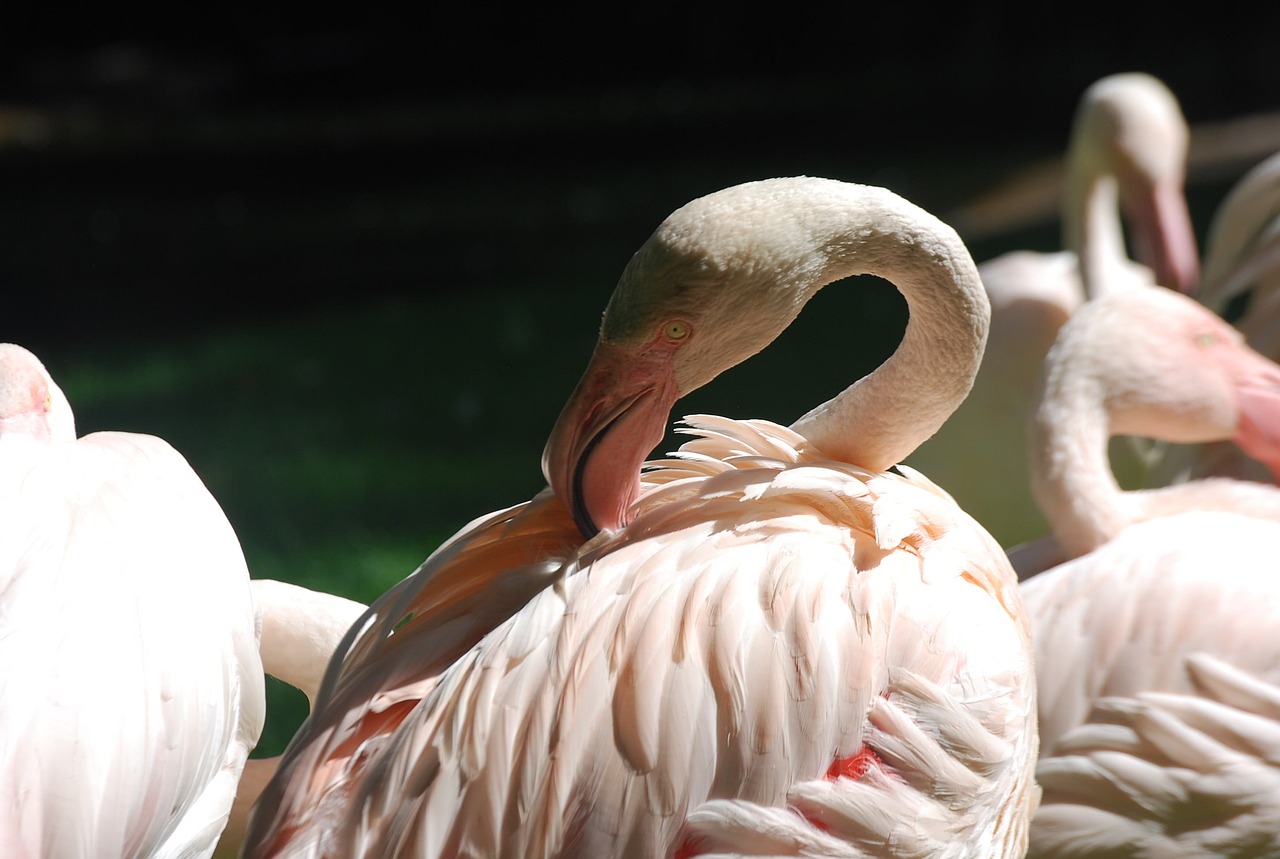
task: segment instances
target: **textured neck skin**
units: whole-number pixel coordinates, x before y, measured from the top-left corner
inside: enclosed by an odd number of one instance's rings
[[[873,274],[893,283],[907,301],[909,318],[901,345],[878,369],[797,420],[791,427],[829,455],[879,472],[899,462],[940,428],[971,389],[985,345],[990,315],[989,303],[975,266],[965,246],[952,229],[923,210],[880,188],[845,185],[812,229],[825,263],[810,284],[801,284],[806,300],[825,284],[856,274]]]

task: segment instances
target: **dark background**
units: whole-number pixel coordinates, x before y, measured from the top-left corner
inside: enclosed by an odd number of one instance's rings
[[[538,6],[517,12],[486,6],[252,8],[184,6],[174,21],[125,7],[6,9],[0,52],[0,340],[23,343],[43,359],[74,405],[78,431],[131,430],[162,435],[188,458],[236,526],[251,572],[370,601],[472,518],[527,498],[543,486],[538,459],[547,433],[591,351],[600,312],[625,262],[664,216],[695,197],[742,181],[800,173],[884,185],[954,223],[979,261],[1010,247],[1057,248],[1058,165],[1079,94],[1099,76],[1132,69],[1155,73],[1173,88],[1194,128],[1188,192],[1200,236],[1229,183],[1280,145],[1274,114],[1280,107],[1280,4],[1191,6],[1181,17],[1168,2],[1087,8],[1006,4],[959,7],[848,4],[835,14],[800,5],[691,10],[688,4],[595,7],[572,15]],[[681,402],[676,416],[704,411],[788,422],[876,365],[897,342],[905,316],[898,294],[887,288],[825,290],[770,349]],[[306,703],[273,686],[272,721],[259,753],[280,751]]]
[[[944,215],[1061,150],[1081,90],[1102,74],[1133,69],[1152,71],[1174,87],[1192,123],[1211,123],[1280,107],[1279,12],[1263,3],[1238,16],[1226,4],[1193,16],[1155,3],[1088,11],[1012,5],[849,7],[834,15],[803,7],[690,11],[684,4],[609,7],[573,14],[540,8],[513,11],[487,6],[285,11],[221,7],[172,22],[113,9],[45,17],[14,27],[0,62],[0,285],[8,296],[4,335],[38,348],[109,336],[167,337],[196,326],[278,314],[397,291],[418,293],[479,287],[515,272],[607,274],[602,289],[661,217],[694,196],[746,179],[800,172],[884,184]]]

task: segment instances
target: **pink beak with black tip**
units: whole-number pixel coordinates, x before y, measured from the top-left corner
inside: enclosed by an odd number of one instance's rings
[[[579,383],[561,413],[544,450],[542,461],[544,476],[572,514],[580,530],[588,538],[605,529],[613,530],[625,524],[627,509],[638,493],[641,466],[664,436],[668,417],[678,395],[673,377],[670,349],[655,343],[636,348],[600,341]]]

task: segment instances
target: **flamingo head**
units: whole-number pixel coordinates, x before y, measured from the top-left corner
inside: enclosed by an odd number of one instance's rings
[[[1181,444],[1230,440],[1280,478],[1280,366],[1251,348],[1237,330],[1194,300],[1166,289],[1140,288],[1109,296],[1094,312],[1131,303],[1135,306],[1112,313],[1112,321],[1120,328],[1110,334],[1112,344],[1130,341],[1133,347],[1124,347],[1124,366],[1112,369],[1107,397],[1113,433],[1157,437]]]
[[[9,343],[0,343],[0,435],[23,435],[42,441],[75,439],[74,419],[68,402],[39,359],[24,347]]]
[[[831,279],[828,241],[809,220],[844,184],[802,177],[745,183],[694,200],[673,212],[631,258],[606,308],[598,340],[587,368],[559,417],[542,456],[543,472],[586,536],[625,525],[628,508],[638,492],[641,467],[664,434],[674,402],[765,347],[790,324],[813,293]]]
[[[1138,260],[1151,269],[1157,284],[1188,294],[1196,290],[1200,275],[1199,252],[1185,197],[1185,176],[1190,132],[1175,95],[1157,78],[1143,73],[1125,73],[1107,76],[1091,86],[1082,99],[1074,139],[1078,157],[1091,164],[1093,174],[1114,176],[1118,187],[1118,201],[1132,227],[1133,250]]]

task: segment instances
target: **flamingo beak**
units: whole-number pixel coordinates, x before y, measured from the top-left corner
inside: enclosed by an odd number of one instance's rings
[[[1200,264],[1196,240],[1183,189],[1173,183],[1161,183],[1150,188],[1149,193],[1131,194],[1127,197],[1131,220],[1135,225],[1134,234],[1135,252],[1140,260],[1152,270],[1158,284],[1188,295],[1196,293],[1200,276]]]
[[[1268,468],[1277,482],[1280,482],[1280,366],[1253,352],[1253,359],[1237,384],[1236,391],[1239,415],[1234,442],[1242,451]]]
[[[600,341],[579,383],[561,413],[547,443],[542,460],[544,476],[572,513],[580,530],[588,539],[603,529],[615,529],[625,524],[627,510],[639,491],[641,465],[663,437],[670,411],[677,397],[668,351],[620,346]]]

